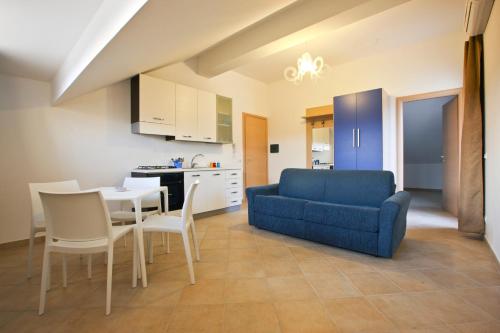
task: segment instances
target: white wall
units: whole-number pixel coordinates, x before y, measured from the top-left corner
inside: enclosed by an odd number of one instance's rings
[[[332,103],[333,96],[377,88],[384,88],[390,96],[402,96],[461,87],[462,83],[463,49],[464,37],[461,32],[452,34],[395,50],[390,50],[338,66],[331,65],[332,69],[316,82],[305,79],[299,86],[282,80],[270,85],[270,143],[280,143],[280,154],[270,154],[269,167],[270,182],[277,182],[282,169],[289,167],[306,167],[305,123],[301,118],[305,113],[306,108]],[[388,144],[388,169],[395,171],[396,167],[395,112],[394,98],[392,98],[384,139]]]
[[[486,237],[497,258],[500,259],[500,207],[499,203],[500,183],[500,130],[500,43],[500,2],[496,1],[493,8],[484,37],[485,77],[485,99],[486,127],[485,131],[487,156],[486,165],[486,173],[485,177],[486,183]]]
[[[176,65],[168,69],[173,81],[177,76],[183,82],[199,88],[210,90],[233,98],[234,131],[234,145],[168,142],[161,137],[132,134],[130,127],[130,88],[127,80],[54,107],[50,106],[50,87],[48,83],[15,77],[0,75],[0,151],[2,155],[0,162],[0,243],[28,238],[30,218],[29,182],[42,182],[76,178],[83,188],[120,184],[123,178],[136,166],[150,164],[166,164],[171,157],[185,156],[188,160],[196,153],[204,153],[208,159],[221,161],[223,165],[241,166],[242,155],[241,142],[241,111],[266,115],[268,111],[267,85],[235,73],[228,73],[211,80],[190,75],[190,71],[185,65]],[[184,81],[188,77],[197,80]]]

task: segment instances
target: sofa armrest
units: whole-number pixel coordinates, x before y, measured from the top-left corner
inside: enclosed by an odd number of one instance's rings
[[[398,247],[406,232],[406,221],[407,213],[411,198],[410,193],[401,190],[384,201],[380,209],[379,224],[378,251],[379,256],[391,258]]]
[[[278,195],[278,184],[270,184],[272,185],[258,186],[254,187],[250,187],[246,189],[246,193],[248,205],[248,219],[250,225],[254,225],[254,207],[255,197],[258,195]]]

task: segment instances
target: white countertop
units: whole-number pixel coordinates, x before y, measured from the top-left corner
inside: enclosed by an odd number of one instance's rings
[[[143,173],[151,174],[152,173],[167,173],[190,172],[207,171],[228,170],[241,170],[241,168],[235,167],[230,167],[210,168],[207,167],[203,168],[181,168],[159,169],[153,169],[149,170],[143,169],[133,169],[132,172]]]

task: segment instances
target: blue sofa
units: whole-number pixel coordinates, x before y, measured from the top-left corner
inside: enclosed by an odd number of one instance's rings
[[[404,236],[406,229],[406,216],[410,201],[410,193],[402,191],[395,194],[394,174],[388,171],[344,171],[297,169],[284,169],[278,184],[246,188],[249,224],[259,228],[317,242],[383,257],[392,257]]]

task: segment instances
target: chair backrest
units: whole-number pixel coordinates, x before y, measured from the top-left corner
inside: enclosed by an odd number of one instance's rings
[[[198,185],[199,185],[199,180],[196,180],[195,182],[191,184],[186,194],[182,209],[182,219],[185,224],[189,223],[192,219],[192,205],[194,194]]]
[[[81,190],[77,180],[69,180],[67,181],[54,182],[42,183],[29,183],[29,186],[31,198],[32,222],[33,226],[38,227],[45,227],[45,218],[41,200],[40,197],[39,192],[75,192]]]
[[[160,177],[126,177],[123,183],[123,187],[133,190],[140,189],[145,189],[156,188],[160,187]],[[141,204],[143,208],[154,208],[159,207],[160,203],[160,192],[144,197]]]
[[[111,223],[108,210],[105,202],[100,191],[84,191],[80,192],[57,193],[51,192],[40,192],[40,196],[46,217],[46,237],[50,239],[72,241],[87,241],[108,238],[112,237]]]

